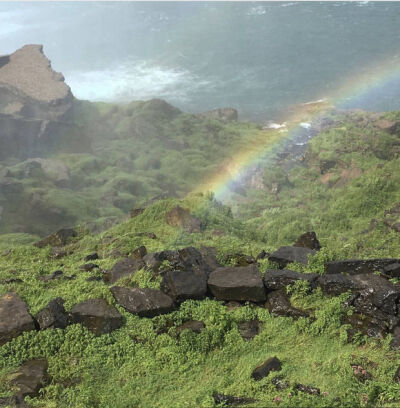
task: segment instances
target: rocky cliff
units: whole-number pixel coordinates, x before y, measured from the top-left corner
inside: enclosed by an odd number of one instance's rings
[[[71,118],[74,104],[74,98],[69,87],[64,81],[63,75],[54,71],[48,59],[44,54],[42,45],[26,45],[10,55],[0,56],[0,161],[13,156],[22,159],[31,157],[42,156],[50,152],[54,152],[59,144],[71,147],[70,151],[88,150],[89,144],[82,133],[73,123]]]

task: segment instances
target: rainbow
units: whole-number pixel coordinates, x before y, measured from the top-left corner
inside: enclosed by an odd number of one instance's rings
[[[400,55],[395,55],[377,65],[368,67],[352,75],[348,80],[336,87],[334,91],[328,96],[323,96],[314,102],[309,102],[298,106],[287,118],[284,122],[285,126],[280,128],[261,130],[255,135],[254,140],[241,148],[232,156],[226,164],[221,166],[215,174],[195,187],[194,193],[205,192],[213,192],[217,199],[223,201],[232,195],[232,185],[238,184],[248,174],[249,170],[262,163],[266,164],[277,153],[298,134],[302,127],[308,126],[321,117],[334,107],[340,109],[350,102],[367,95],[368,93],[386,85],[400,77]]]

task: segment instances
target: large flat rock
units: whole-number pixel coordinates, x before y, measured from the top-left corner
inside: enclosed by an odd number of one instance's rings
[[[189,299],[202,299],[205,297],[207,290],[207,278],[205,273],[193,271],[168,271],[164,274],[161,286],[162,290],[176,301],[180,302]]]
[[[306,265],[308,264],[308,256],[310,255],[312,256],[316,254],[316,250],[298,246],[282,246],[268,257],[269,260],[275,262],[279,265],[279,268],[284,268],[288,264],[293,262],[297,262]]]
[[[136,314],[142,317],[153,317],[162,314],[168,313],[174,310],[174,303],[171,297],[168,296],[160,290],[145,288],[146,289],[134,288],[132,289],[124,287],[115,286],[111,288],[112,294],[118,303],[125,309],[132,314]]]
[[[375,259],[364,260],[356,259],[352,259],[335,261],[327,262],[325,265],[325,273],[329,274],[333,274],[344,273],[352,275],[363,274],[367,274],[372,273],[378,271],[383,271],[387,267],[391,265],[400,263],[400,259],[384,258],[379,258]]]
[[[247,301],[260,302],[266,300],[265,291],[260,273],[256,266],[252,265],[247,267],[224,267],[218,268],[210,274],[208,281],[208,287],[217,300],[228,300]]]
[[[0,346],[17,336],[26,331],[35,330],[35,323],[32,317],[29,313],[26,303],[15,293],[10,292],[3,295],[0,299]]]

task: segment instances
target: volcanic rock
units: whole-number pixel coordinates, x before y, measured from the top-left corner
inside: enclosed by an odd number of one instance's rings
[[[308,264],[308,255],[315,255],[316,251],[311,249],[302,247],[294,246],[283,246],[276,251],[267,257],[270,261],[275,262],[279,265],[279,268],[284,268],[288,263],[297,262],[306,265]]]
[[[316,284],[318,276],[320,275],[312,273],[306,274],[284,269],[281,270],[267,270],[263,278],[264,284],[267,290],[273,290],[286,289],[286,286],[292,285],[299,280],[308,282],[313,288]]]
[[[190,330],[198,334],[205,330],[206,326],[205,326],[204,322],[195,320],[190,320],[176,327],[176,332],[180,333],[185,330]]]
[[[217,300],[232,300],[245,301],[260,302],[265,300],[265,292],[261,276],[256,266],[253,265],[245,267],[221,267],[212,272],[208,280],[208,285],[211,292]]]
[[[254,319],[250,321],[246,321],[238,324],[238,329],[241,336],[244,340],[249,341],[251,340],[259,333],[260,323],[258,319]]]
[[[46,307],[40,311],[36,317],[36,321],[37,321],[41,330],[52,328],[59,328],[64,329],[68,324],[68,315],[65,310],[63,304],[64,303],[63,299],[59,297],[50,301]]]
[[[318,240],[315,232],[314,231],[310,231],[303,234],[298,238],[294,245],[296,247],[302,247],[307,248],[313,250],[317,250],[317,251],[321,249],[321,246],[319,240]]]
[[[168,271],[164,274],[161,286],[161,290],[178,302],[181,302],[187,299],[202,299],[205,297],[207,290],[207,278],[206,273],[194,271],[181,271],[175,270],[173,271]]]
[[[145,266],[142,261],[132,257],[123,259],[115,264],[111,269],[105,273],[104,278],[105,281],[111,284],[124,277],[131,277],[136,272],[141,269]]]
[[[39,248],[42,248],[48,245],[49,245],[53,247],[60,247],[66,245],[73,238],[77,236],[77,232],[74,229],[70,228],[65,228],[61,229],[55,233],[50,235],[35,243],[34,245]]]
[[[217,406],[223,404],[224,407],[232,407],[239,406],[245,404],[249,404],[254,402],[256,401],[252,398],[242,397],[238,397],[229,395],[225,395],[220,393],[214,392],[212,396],[214,400],[214,401]]]
[[[142,246],[139,247],[132,251],[132,256],[137,259],[142,259],[146,254],[147,256],[147,251],[146,247],[142,245]]]
[[[297,383],[297,384],[294,385],[294,390],[298,391],[312,395],[320,395],[320,389],[315,387],[310,386]]]
[[[355,259],[336,261],[327,262],[325,265],[325,273],[330,274],[346,273],[351,275],[364,274],[371,274],[377,271],[383,271],[384,268],[390,265],[400,263],[400,259],[382,258],[378,259],[363,260]]]
[[[35,323],[31,315],[29,314],[26,303],[22,301],[16,293],[9,292],[3,295],[0,299],[0,346],[17,336],[26,331],[35,330]]]
[[[357,288],[357,286],[350,278],[345,275],[339,274],[324,274],[318,278],[318,286],[320,286],[323,293],[330,295],[335,295],[335,296],[348,291],[353,290]]]
[[[139,315],[141,317],[153,317],[162,314],[168,313],[174,310],[174,303],[171,298],[159,290],[151,289],[147,288],[143,289],[135,288],[131,289],[124,287],[113,286],[111,290],[114,297],[119,304],[130,313]]]
[[[112,332],[112,331],[121,327],[123,322],[121,314],[118,311],[114,306],[108,304],[106,300],[102,299],[89,299],[78,304],[73,307],[70,312],[72,323],[81,323],[96,335],[99,335]]]
[[[280,371],[282,367],[281,364],[280,360],[276,357],[271,357],[261,365],[254,369],[252,373],[252,378],[257,381],[267,376],[273,371]]]
[[[92,253],[88,255],[84,258],[84,261],[87,262],[99,259],[99,256],[97,252],[93,252],[95,253]]]
[[[39,391],[44,385],[46,381],[47,374],[48,364],[47,360],[43,359],[37,359],[25,362],[17,371],[12,374],[12,378],[10,384],[15,390],[15,396],[19,399],[23,400],[26,396],[33,397],[38,396]]]
[[[266,306],[271,314],[296,318],[301,317],[308,317],[307,313],[301,310],[295,308],[291,305],[290,300],[285,290],[275,290],[277,291],[267,292],[267,299]]]

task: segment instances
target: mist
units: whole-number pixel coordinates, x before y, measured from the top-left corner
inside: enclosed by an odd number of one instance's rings
[[[97,101],[122,102],[154,98],[162,98],[188,112],[199,112],[223,106],[238,108],[241,118],[262,121],[280,118],[289,106],[327,96],[348,77],[355,76],[371,66],[399,53],[398,45],[400,38],[400,3],[360,2],[296,3],[288,2],[266,3],[134,2],[88,3],[24,3],[2,2],[0,6],[0,54],[8,54],[27,43],[41,43],[51,61],[54,69],[63,73],[76,98]],[[382,89],[375,90],[362,98],[349,101],[348,106],[373,110],[387,110],[400,108],[400,99],[396,96],[400,88],[400,80],[395,80]]]

